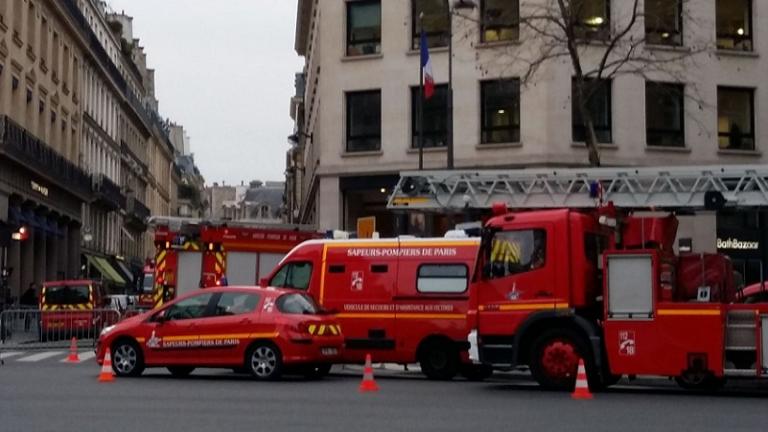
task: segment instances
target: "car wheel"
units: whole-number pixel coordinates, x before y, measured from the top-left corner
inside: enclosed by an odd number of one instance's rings
[[[196,368],[189,366],[171,366],[166,369],[168,369],[172,376],[179,378],[188,377]]]
[[[125,339],[115,343],[112,348],[112,366],[114,371],[117,376],[126,377],[133,377],[141,375],[144,369],[144,364],[143,355],[140,348],[134,341]]]
[[[448,341],[435,341],[429,343],[420,350],[419,361],[422,372],[430,379],[437,380],[451,380],[457,374],[459,366],[459,353]]]
[[[311,379],[320,379],[324,377],[329,374],[332,367],[331,364],[322,363],[320,364],[312,364],[304,366],[303,370],[303,374],[306,378]]]
[[[282,355],[278,347],[271,343],[259,343],[252,346],[246,354],[245,365],[247,369],[253,377],[259,380],[276,380],[281,376],[283,369]]]

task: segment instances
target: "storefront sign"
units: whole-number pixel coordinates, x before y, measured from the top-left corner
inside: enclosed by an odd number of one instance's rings
[[[759,242],[755,241],[749,241],[741,240],[737,238],[727,238],[725,239],[717,238],[717,250],[737,250],[742,251],[759,250],[760,246]]]
[[[37,192],[46,197],[48,197],[49,193],[49,192],[48,188],[41,185],[34,181],[30,181],[31,187],[31,189],[36,192]]]

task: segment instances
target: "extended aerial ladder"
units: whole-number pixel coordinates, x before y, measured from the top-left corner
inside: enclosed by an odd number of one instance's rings
[[[502,202],[512,209],[591,208],[610,201],[617,207],[631,209],[680,210],[768,207],[768,165],[725,165],[711,166],[604,168],[567,168],[471,171],[460,170],[444,171],[408,171],[403,173],[388,202],[388,209],[449,212],[491,208],[494,203]]]

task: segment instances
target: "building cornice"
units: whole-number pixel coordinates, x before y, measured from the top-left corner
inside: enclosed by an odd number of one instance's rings
[[[299,56],[306,56],[306,49],[310,30],[311,18],[311,14],[314,0],[298,0],[295,40],[295,50]]]

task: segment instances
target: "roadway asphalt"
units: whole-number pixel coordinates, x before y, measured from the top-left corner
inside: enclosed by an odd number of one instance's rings
[[[519,431],[708,431],[764,431],[768,420],[768,386],[739,386],[711,395],[685,393],[664,380],[621,385],[588,401],[574,401],[565,393],[542,391],[525,376],[505,374],[483,383],[459,382],[430,382],[413,373],[376,370],[380,392],[364,394],[358,392],[360,368],[334,369],[333,374],[320,382],[288,377],[286,381],[269,383],[255,382],[227,371],[199,370],[187,379],[175,379],[162,369],[153,369],[136,379],[118,379],[112,383],[97,383],[99,368],[92,359],[76,365],[60,362],[67,354],[26,362],[18,353],[15,358],[5,358],[5,366],[0,366],[0,432],[25,431],[279,431],[458,431],[502,430]]]

